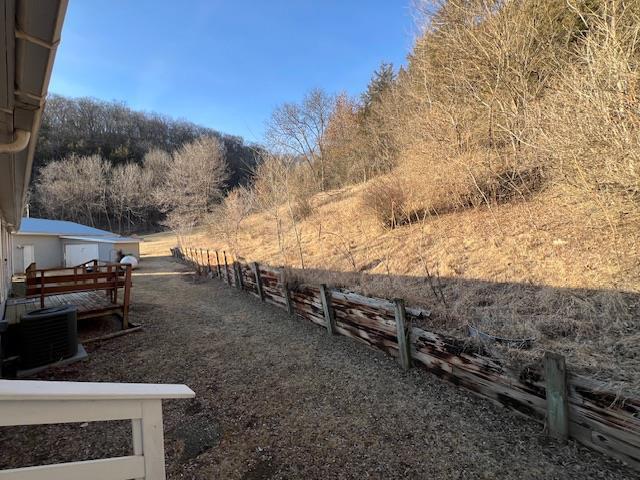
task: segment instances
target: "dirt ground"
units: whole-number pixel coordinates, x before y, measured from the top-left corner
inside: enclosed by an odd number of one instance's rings
[[[145,325],[143,331],[88,346],[89,358],[84,362],[46,372],[40,378],[54,380],[185,383],[196,392],[196,400],[164,402],[167,467],[169,479],[349,479],[354,478],[515,479],[638,479],[638,474],[603,456],[571,443],[563,447],[546,440],[541,426],[477,398],[416,368],[404,374],[391,358],[343,337],[330,337],[325,330],[299,320],[291,320],[283,310],[264,304],[247,293],[236,291],[215,280],[206,281],[194,277],[187,268],[165,257],[146,257],[134,277],[132,321]],[[130,427],[126,422],[0,429],[0,468],[129,454],[131,450]]]

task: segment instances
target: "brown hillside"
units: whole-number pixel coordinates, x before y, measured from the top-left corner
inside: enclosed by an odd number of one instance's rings
[[[223,242],[215,226],[193,232],[184,239],[184,245],[222,250],[244,259],[291,267],[291,273],[301,281],[346,286],[370,295],[405,298],[408,303],[432,308],[433,314],[428,326],[432,329],[466,335],[465,324],[470,323],[491,334],[514,338],[536,338],[533,351],[494,351],[518,361],[530,361],[544,349],[562,351],[572,365],[591,375],[636,387],[640,385],[639,355],[640,351],[640,266],[638,226],[623,216],[615,219],[615,229],[604,227],[599,204],[563,202],[564,195],[551,189],[526,200],[429,216],[394,229],[384,229],[361,206],[367,184],[314,196],[314,212],[298,224],[304,269],[302,269],[294,229],[282,216],[282,249],[278,244],[275,219],[259,212],[242,221],[236,242]]]

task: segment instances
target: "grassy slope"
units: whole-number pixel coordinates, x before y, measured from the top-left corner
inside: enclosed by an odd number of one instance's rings
[[[597,206],[560,204],[558,195],[549,190],[527,201],[448,214],[390,231],[383,230],[362,210],[360,198],[364,187],[359,186],[314,197],[315,212],[300,224],[305,271],[301,269],[293,231],[285,220],[285,254],[279,250],[274,220],[265,214],[255,214],[244,221],[236,245],[228,245],[205,228],[195,232],[187,239],[187,245],[232,251],[239,257],[271,264],[292,266],[292,273],[303,281],[350,286],[367,294],[385,297],[404,297],[409,304],[424,305],[433,309],[434,314],[427,327],[464,335],[464,325],[469,322],[492,334],[511,337],[536,337],[536,346],[532,352],[495,351],[515,362],[530,361],[544,349],[559,350],[569,357],[569,362],[590,374],[636,387],[640,386],[640,336],[638,328],[640,324],[640,251],[637,225],[618,220],[615,234],[602,220]],[[164,237],[164,251],[175,242],[175,237]],[[444,301],[437,299],[433,288],[444,295]],[[425,265],[434,278],[428,282]]]

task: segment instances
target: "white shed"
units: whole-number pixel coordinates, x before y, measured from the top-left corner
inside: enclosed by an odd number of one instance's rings
[[[132,255],[139,259],[139,245],[140,239],[120,236],[113,233],[73,222],[66,221],[30,218],[23,218],[20,229],[13,234],[13,260],[14,274],[23,273],[30,264],[35,262],[38,268],[52,268],[76,266],[94,259],[113,262],[117,261],[118,253]]]

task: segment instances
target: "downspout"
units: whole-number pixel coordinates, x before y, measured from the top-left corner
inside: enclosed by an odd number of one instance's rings
[[[14,132],[14,138],[13,142],[4,144],[0,144],[0,154],[13,153],[17,153],[23,150],[28,146],[31,134],[29,131],[22,130],[17,128]]]

